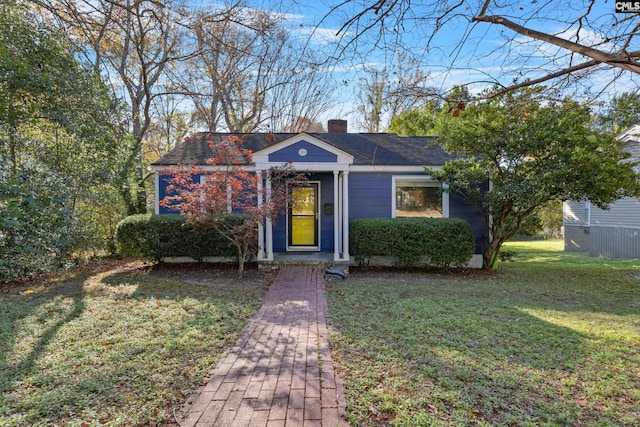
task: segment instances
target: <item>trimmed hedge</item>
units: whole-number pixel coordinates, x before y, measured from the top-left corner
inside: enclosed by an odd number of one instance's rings
[[[204,256],[215,256],[236,258],[237,254],[227,241],[213,229],[190,225],[182,215],[160,215],[144,214],[130,216],[122,220],[117,227],[116,236],[119,252],[122,256],[149,260],[158,262],[167,257],[187,256],[201,262]],[[239,216],[229,215],[228,221],[237,221],[242,220]]]
[[[393,257],[395,265],[405,267],[423,267],[427,266],[444,267],[465,267],[475,252],[474,238],[470,224],[462,219],[449,218],[369,218],[353,220],[351,224],[351,253],[360,266],[368,265],[372,256],[386,256]]]

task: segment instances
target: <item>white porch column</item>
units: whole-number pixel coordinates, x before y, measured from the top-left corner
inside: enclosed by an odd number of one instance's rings
[[[333,197],[334,205],[334,261],[340,261],[340,256],[341,250],[340,245],[341,223],[341,218],[340,214],[341,210],[341,201],[339,197],[340,194],[339,189],[339,171],[335,170],[333,171],[334,177],[334,193]]]
[[[266,260],[273,261],[274,257],[273,250],[273,226],[272,219],[270,216],[266,218]],[[271,201],[271,196],[272,186],[271,175],[267,170],[266,179],[266,199],[269,204]]]
[[[258,251],[257,256],[258,260],[265,260],[265,242],[264,238],[265,234],[265,229],[263,225],[259,223],[258,230]],[[263,170],[256,170],[257,182],[257,205],[259,209],[263,203]]]
[[[349,256],[349,199],[348,180],[349,172],[344,170],[343,175],[343,192],[342,196],[343,200],[343,215],[342,219],[343,227],[343,235],[342,244],[343,242],[342,258],[344,261],[348,261],[350,257]]]
[[[156,190],[154,196],[154,212],[157,216],[159,214],[160,208],[159,204],[160,200],[160,193],[159,195],[160,189],[160,174],[158,171],[154,171],[154,178],[155,184],[154,182],[155,187],[154,187]]]

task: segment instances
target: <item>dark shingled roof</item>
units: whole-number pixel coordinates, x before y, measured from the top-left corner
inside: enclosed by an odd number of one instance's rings
[[[355,165],[434,166],[442,165],[453,157],[435,144],[435,137],[404,137],[393,134],[374,134],[334,132],[330,133],[310,133],[308,134],[353,156]],[[215,154],[209,145],[209,141],[222,141],[232,134],[222,133],[198,133],[191,136],[157,161],[152,164],[158,166],[194,163],[198,165],[206,165],[205,160],[214,157]],[[297,133],[271,133],[267,134],[233,134],[245,142],[241,145],[254,153],[275,144],[298,135]]]

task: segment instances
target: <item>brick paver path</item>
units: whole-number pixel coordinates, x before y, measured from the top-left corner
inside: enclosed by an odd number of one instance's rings
[[[235,346],[228,350],[210,373],[206,384],[189,398],[182,413],[186,417],[179,426],[264,426],[268,427],[285,426],[348,426],[344,419],[344,404],[341,385],[334,372],[327,339],[327,329],[325,313],[326,301],[323,291],[323,276],[321,267],[305,266],[284,266],[279,272],[267,294],[263,305],[255,317],[248,323]]]

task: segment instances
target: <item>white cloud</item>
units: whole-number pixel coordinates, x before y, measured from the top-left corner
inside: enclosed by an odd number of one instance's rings
[[[319,28],[301,27],[296,31],[304,38],[309,40],[313,43],[321,45],[330,45],[338,43],[342,39],[343,35],[338,35],[338,29]]]

